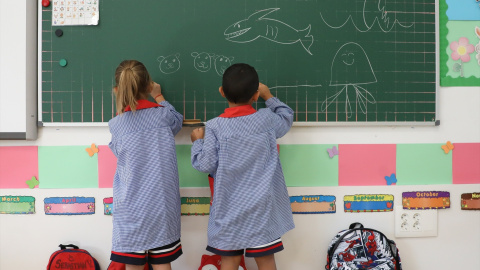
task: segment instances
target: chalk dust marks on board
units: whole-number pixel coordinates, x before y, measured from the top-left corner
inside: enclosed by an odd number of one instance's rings
[[[397,18],[397,13],[402,11],[390,10],[387,6],[387,0],[364,0],[363,7],[360,13],[356,10],[358,8],[348,3],[352,2],[338,1],[337,4],[344,3],[338,6],[343,10],[340,12],[331,14],[337,16],[343,14],[346,16],[345,20],[341,24],[334,25],[328,17],[328,14],[325,14],[320,11],[320,16],[323,22],[329,27],[333,29],[339,29],[351,22],[358,32],[368,32],[377,25],[380,27],[380,30],[386,33],[392,31],[396,25],[403,28],[410,28],[414,24],[409,22],[409,24],[400,22]],[[339,19],[335,17],[335,21]]]
[[[229,41],[239,43],[247,43],[252,42],[259,38],[263,38],[279,44],[291,45],[290,44],[300,43],[307,53],[311,54],[310,48],[314,41],[314,37],[310,34],[311,28],[310,24],[303,29],[297,29],[284,22],[266,17],[271,13],[276,12],[280,8],[270,8],[255,12],[245,19],[236,22],[229,26],[224,32],[225,38]]]

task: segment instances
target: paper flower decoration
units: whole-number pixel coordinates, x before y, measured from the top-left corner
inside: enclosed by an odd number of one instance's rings
[[[459,75],[463,78],[463,63],[465,62],[469,62],[471,58],[469,55],[475,51],[475,47],[471,44],[469,42],[468,38],[462,37],[461,37],[458,42],[454,41],[450,43],[450,47],[452,51],[451,56],[452,59],[456,61],[461,59],[460,63],[455,63],[452,68],[453,68],[453,71],[462,73]]]
[[[462,37],[461,37],[458,42],[454,41],[450,43],[450,48],[452,49],[452,53],[451,55],[452,59],[456,61],[460,59],[461,59],[462,62],[469,62],[470,60],[470,54],[474,52],[475,48],[472,44],[469,44],[469,42],[468,38]]]

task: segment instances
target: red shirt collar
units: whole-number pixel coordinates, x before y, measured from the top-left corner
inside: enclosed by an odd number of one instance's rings
[[[138,100],[137,103],[136,110],[139,110],[148,108],[159,107],[163,107],[163,106],[153,102],[151,102],[147,100]],[[131,107],[128,105],[125,109],[124,111],[127,112],[127,111],[131,111]]]
[[[231,118],[235,117],[244,116],[252,114],[253,114],[257,111],[250,105],[242,105],[240,106],[239,106],[228,108],[225,109],[224,113],[219,116],[219,117],[226,118]]]

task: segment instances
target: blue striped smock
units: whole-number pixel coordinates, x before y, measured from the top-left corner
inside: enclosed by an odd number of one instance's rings
[[[118,252],[133,252],[151,249],[170,244],[180,238],[180,206],[179,181],[174,137],[180,130],[182,126],[183,116],[175,110],[173,106],[165,101],[160,103],[163,107],[158,107],[139,109],[133,113],[129,111],[117,116],[109,121],[109,126],[112,138],[109,146],[117,158],[117,169],[114,177],[113,188],[114,207],[113,222],[112,250]]]
[[[216,249],[229,250],[236,250],[254,247],[272,242],[294,227],[291,207],[277,149],[276,139],[281,137],[289,131],[293,121],[293,110],[276,98],[271,98],[266,101],[267,108],[259,110],[252,114],[238,117],[228,118],[217,117],[207,122],[204,139],[198,139],[193,143],[191,155],[192,164],[195,169],[211,174],[214,178],[214,193],[212,206],[210,212],[208,228],[208,245]]]

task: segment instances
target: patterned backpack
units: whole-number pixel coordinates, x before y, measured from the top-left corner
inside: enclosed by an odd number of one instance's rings
[[[402,270],[401,262],[398,250],[394,241],[390,240],[382,233],[374,229],[364,228],[362,224],[358,223],[352,223],[348,230],[340,231],[333,239],[328,248],[326,270],[351,270],[355,269],[382,270]]]

